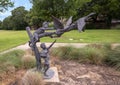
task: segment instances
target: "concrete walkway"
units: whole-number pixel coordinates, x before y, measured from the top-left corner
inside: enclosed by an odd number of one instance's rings
[[[67,46],[72,46],[79,47],[83,47],[87,45],[87,43],[56,43],[52,46],[54,47]],[[25,50],[30,48],[27,42],[26,44],[18,46],[14,48],[1,52],[0,54],[2,54],[6,53],[10,51],[17,50],[15,49]],[[44,43],[48,46],[52,43]],[[37,43],[37,46],[40,47],[40,43]]]
[[[67,46],[73,46],[77,48],[80,48],[85,46],[89,44],[90,43],[56,43],[52,46],[54,47]],[[27,42],[26,44],[18,46],[14,48],[1,52],[0,54],[3,54],[17,49],[24,50],[25,50],[30,48]],[[117,46],[120,46],[120,43],[114,43],[116,44],[111,44],[112,49],[113,48]],[[44,43],[48,46],[52,43]],[[37,43],[37,46],[40,47],[40,43]]]

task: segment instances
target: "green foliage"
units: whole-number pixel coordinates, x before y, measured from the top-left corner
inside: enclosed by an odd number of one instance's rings
[[[120,30],[120,25],[117,25],[117,26],[110,28],[113,29]]]
[[[28,11],[24,9],[26,8],[22,6],[17,8],[13,10],[12,9],[12,14],[11,18],[13,23],[13,30],[24,30],[27,25],[28,25],[24,18],[25,16],[28,12]]]
[[[96,65],[101,64],[99,65],[103,64],[103,62],[105,58],[106,53],[104,47],[103,49],[101,44],[101,46],[99,45],[93,46],[94,45],[89,45],[89,46],[82,48],[67,47],[60,47],[52,50],[52,54],[53,56],[57,56],[63,59],[77,60],[79,62],[89,63],[94,64],[98,64]],[[100,49],[99,47],[100,46]]]
[[[105,54],[104,49],[99,49],[95,47],[89,46],[91,47],[86,47],[80,50],[80,54],[82,55],[80,58],[80,62],[85,62],[95,64],[99,65],[97,64],[103,64],[103,61],[105,57],[106,53]]]
[[[119,46],[115,48],[109,52],[106,58],[105,63],[110,66],[116,68],[114,69],[120,70],[120,46]]]
[[[22,64],[23,68],[27,69],[35,67],[36,61],[35,62],[35,57],[30,55],[26,55],[22,57]]]
[[[7,68],[11,67],[15,67],[15,70],[23,69],[27,69],[35,67],[35,63],[36,65],[35,61],[35,57],[33,56],[25,55],[25,52],[21,50],[13,50],[15,51],[11,51],[7,53],[0,55],[0,72],[6,72],[10,70],[10,69]]]
[[[8,7],[13,7],[14,3],[12,2],[10,1],[12,0],[0,0],[0,12],[4,12],[3,11],[8,9]]]
[[[2,21],[0,21],[0,31],[2,28]]]
[[[6,17],[3,21],[2,26],[1,28],[5,30],[12,30],[13,26],[11,25],[13,25],[11,21],[11,16]]]
[[[119,8],[120,4],[120,0],[91,0],[91,1],[84,4],[81,8],[81,10],[80,8],[78,14],[84,15],[85,14],[92,12],[96,12],[96,18],[94,18],[94,22],[95,21],[99,18],[99,20],[104,21],[104,22],[109,28],[111,25],[111,20],[114,19],[120,19],[120,15],[119,17],[120,13],[120,6]]]
[[[53,49],[52,54],[52,55],[61,57],[63,59],[70,59],[69,55],[71,51],[72,52],[73,51],[73,47],[65,46],[67,47],[61,47]]]
[[[53,49],[52,50],[51,54],[54,56],[62,58],[62,59],[75,60],[78,62],[85,63],[89,63],[98,65],[102,65],[105,64],[111,67],[113,67],[118,70],[120,70],[120,46],[115,47],[117,48],[111,49],[111,45],[109,44],[89,44],[88,46],[81,48],[67,47],[69,46],[65,47],[61,47]]]
[[[14,50],[14,51],[1,55],[0,56],[0,72],[3,72],[8,70],[7,67],[12,66],[13,66],[17,69],[20,69],[22,66],[21,57],[23,56],[24,52],[20,50]]]
[[[65,0],[30,0],[33,5],[33,6],[31,10],[29,15],[28,13],[28,16],[35,17],[37,16],[37,20],[38,19],[37,21],[40,21],[38,20],[44,21],[44,20],[49,21],[51,20],[51,15],[52,15],[61,19],[71,17],[69,16],[73,16],[76,15],[78,7],[82,6],[83,4],[84,3],[88,1],[91,1],[89,0],[68,0],[66,3]],[[27,21],[30,21],[30,23],[28,24],[33,23],[33,18],[32,18],[29,20]],[[33,24],[39,26],[41,23],[42,22],[36,22],[36,24]]]
[[[7,17],[3,20],[2,29],[7,30],[24,30],[26,26],[28,26],[27,22],[25,21],[25,17],[28,12],[29,11],[25,10],[26,9],[22,6],[20,7],[18,7],[13,10],[12,11],[12,16]]]

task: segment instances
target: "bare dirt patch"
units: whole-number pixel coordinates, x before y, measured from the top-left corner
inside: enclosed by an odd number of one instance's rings
[[[111,68],[104,66],[99,66],[88,64],[81,64],[74,61],[64,60],[54,59],[53,63],[54,61],[53,65],[57,67],[59,72],[60,83],[52,84],[51,85],[120,85],[120,72],[117,71]],[[49,85],[51,84],[47,84]]]
[[[26,72],[25,70],[20,70],[18,71],[17,71],[13,73],[5,73],[1,76],[0,77],[1,77],[0,84],[1,85],[12,85],[12,82],[16,81],[22,78]]]

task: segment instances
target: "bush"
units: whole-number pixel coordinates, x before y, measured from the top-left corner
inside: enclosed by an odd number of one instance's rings
[[[69,56],[70,52],[72,52],[74,50],[73,47],[67,46],[63,47],[65,46],[57,48],[52,49],[52,54],[53,56],[57,56],[63,59],[69,59],[70,57]],[[75,47],[75,49],[76,49],[76,48]]]
[[[40,73],[38,72],[36,72],[28,71],[24,77],[23,76],[21,83],[23,83],[19,85],[45,85],[45,84]]]
[[[101,46],[93,45],[95,46],[91,45],[89,45],[83,48],[79,48],[69,47],[68,46],[66,47],[62,47],[56,48],[52,50],[52,55],[54,56],[58,56],[63,59],[64,59],[79,60],[77,61],[86,63],[99,64],[103,64],[103,62],[105,58],[106,54],[105,49]]]
[[[15,70],[24,69],[22,68],[26,69],[33,68],[34,67],[36,63],[35,64],[35,60],[34,56],[28,55],[26,55],[24,51],[20,50],[16,50],[9,52],[2,55],[0,55],[0,70],[1,74],[3,72],[9,72],[10,69],[8,69],[12,67],[13,68],[14,66]]]
[[[30,55],[24,55],[22,58],[22,64],[23,68],[27,69],[35,67],[36,61],[35,62],[35,57]]]
[[[24,51],[20,50],[16,50],[12,51],[2,55],[0,55],[0,71],[2,72],[3,71],[7,71],[7,67],[9,66],[13,66],[17,69],[21,68],[22,66],[21,58],[24,54]]]
[[[120,25],[117,25],[111,28],[112,29],[120,30]]]
[[[101,49],[100,49],[93,47],[87,47],[80,49],[80,51],[81,55],[82,54],[80,59],[78,60],[81,62],[85,62],[95,64],[99,65],[97,64],[103,64],[104,58],[105,58],[105,54],[103,50]]]
[[[116,47],[115,49],[110,51],[107,56],[105,60],[105,63],[110,66],[116,68],[114,69],[120,70],[120,46]]]

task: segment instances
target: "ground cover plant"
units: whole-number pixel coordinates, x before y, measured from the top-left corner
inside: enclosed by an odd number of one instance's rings
[[[87,30],[84,32],[80,33],[76,30],[69,32],[64,34],[62,37],[58,38],[57,39],[57,43],[61,43],[59,42],[66,43],[102,43],[100,42],[105,43],[119,43],[120,41],[120,30]],[[28,38],[26,31],[0,31],[0,52],[11,48],[17,46],[21,44],[27,43],[29,39]],[[46,37],[44,38],[43,39],[42,37],[41,42],[52,42],[53,40],[53,39]]]
[[[51,55],[52,54],[54,56],[56,56],[60,58],[60,59],[75,60],[78,62],[82,63],[86,63],[98,65],[107,65],[111,67],[113,67],[118,70],[120,70],[120,46],[115,47],[117,48],[111,49],[111,45],[109,44],[90,44],[85,47],[81,48],[77,48],[69,46],[65,46],[52,49]]]
[[[27,69],[31,68],[35,66],[35,61],[34,56],[32,59],[32,56],[26,55],[28,56],[24,56],[25,54],[25,52],[21,50],[16,50],[0,55],[0,73],[9,72],[10,69],[8,68],[12,68],[11,67],[15,69],[16,70],[23,69]]]
[[[41,85],[44,85],[44,83],[41,76],[39,76],[41,74],[39,72],[39,75],[38,75],[37,71],[36,73],[30,72],[27,73],[23,78],[19,80],[20,75],[23,73],[25,73],[26,70],[30,69],[35,67],[35,57],[33,56],[32,55],[31,51],[29,50],[24,51],[20,50],[13,50],[15,51],[11,51],[7,53],[0,55],[0,84],[2,83],[4,85],[4,81],[6,77],[5,85],[8,85],[8,83],[12,82],[12,83],[9,85],[14,85],[14,84],[11,84],[13,83],[17,84],[16,83],[18,84],[16,85],[23,85],[21,84],[28,85],[30,84],[33,85],[34,82],[36,85],[40,85],[41,82]],[[23,72],[19,74],[19,72],[17,75],[17,71],[18,72],[21,71]],[[36,75],[39,77],[36,78]],[[12,77],[10,80],[9,77]],[[14,78],[15,77],[15,81],[14,83],[14,79]],[[18,78],[18,80],[16,79],[17,77]],[[15,76],[15,75],[17,76],[16,78]],[[31,79],[32,77],[32,81]]]
[[[111,50],[110,50],[105,60],[106,64],[118,70],[120,70],[120,46],[119,46],[115,48]]]

